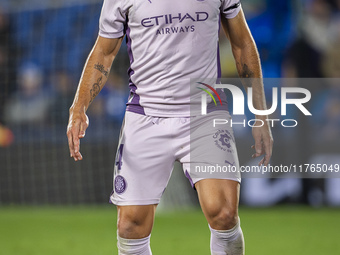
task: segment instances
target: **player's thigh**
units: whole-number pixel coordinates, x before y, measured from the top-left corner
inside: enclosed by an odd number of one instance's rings
[[[172,150],[169,133],[171,128],[166,118],[158,118],[127,112],[121,134],[117,152],[114,173],[114,188],[110,200],[113,204],[121,206],[126,205],[147,205],[158,204],[170,177],[175,159]]]
[[[158,205],[132,205],[130,206],[117,206],[118,217],[117,221],[118,233],[120,237],[130,239],[137,239],[146,237],[150,235],[153,225],[156,207]]]
[[[195,184],[195,188],[197,189],[199,200],[202,210],[211,226],[217,228],[221,227],[223,229],[225,226],[230,227],[237,223],[238,213],[240,183],[236,181],[224,179],[204,179],[199,181]],[[222,221],[224,226],[219,226],[221,225],[219,221]]]
[[[189,147],[189,152],[180,158],[180,162],[183,163],[183,169],[186,175],[194,184],[199,181],[205,179],[223,179],[241,182],[241,177],[239,169],[239,164],[235,140],[232,129],[229,125],[214,126],[213,124],[215,119],[221,119],[225,118],[230,120],[230,114],[226,111],[216,111],[204,116],[199,116],[191,119],[190,128]]]

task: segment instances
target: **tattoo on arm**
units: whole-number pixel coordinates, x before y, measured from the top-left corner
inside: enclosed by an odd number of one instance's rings
[[[99,78],[98,78],[97,82],[93,84],[92,89],[90,91],[91,98],[90,99],[90,105],[94,99],[99,93],[101,89],[102,85],[102,77],[101,77]]]
[[[243,64],[241,75],[241,78],[253,78],[254,76],[254,72],[252,72],[246,64]]]
[[[89,104],[91,104],[94,99],[99,93],[102,87],[103,79],[102,75],[92,86],[91,90],[90,91],[90,96],[91,96]],[[99,63],[94,65],[94,69],[98,70],[99,71],[106,77],[108,77],[109,73],[109,69],[107,70],[105,70],[105,68],[101,63],[100,65]]]
[[[252,87],[252,79],[246,79],[249,78],[254,78],[254,76],[255,76],[253,71],[249,69],[248,65],[246,64],[239,64],[239,73],[240,77],[242,80],[243,85],[247,87]]]
[[[96,69],[101,72],[104,76],[108,77],[109,71],[110,70],[105,70],[105,67],[101,64],[97,63],[99,64],[95,64],[94,67]]]

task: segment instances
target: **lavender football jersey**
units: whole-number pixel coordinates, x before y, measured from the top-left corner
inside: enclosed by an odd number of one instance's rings
[[[212,78],[218,78],[220,74],[220,67],[218,51],[218,39],[220,14],[229,19],[234,18],[240,10],[240,0],[104,0],[100,21],[100,27],[99,36],[107,38],[117,38],[126,34],[128,53],[130,58],[129,83],[131,94],[127,104],[128,111],[151,116],[168,117],[190,116],[190,79],[199,77]]]

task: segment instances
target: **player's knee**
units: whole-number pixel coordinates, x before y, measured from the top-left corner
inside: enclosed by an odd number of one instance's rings
[[[151,233],[146,233],[144,221],[138,217],[134,218],[128,217],[120,217],[117,223],[118,233],[120,237],[129,239],[136,238],[141,238],[150,234]]]
[[[150,217],[145,217],[144,213],[142,212],[138,213],[138,211],[119,210],[118,219],[117,223],[118,233],[120,237],[130,239],[137,239],[146,237],[150,235],[153,223],[153,219]]]
[[[213,229],[222,230],[227,230],[233,228],[236,224],[238,220],[238,217],[237,208],[235,208],[224,206],[226,207],[214,208],[210,209],[212,210],[208,210],[208,215],[209,219],[208,220],[210,225]]]

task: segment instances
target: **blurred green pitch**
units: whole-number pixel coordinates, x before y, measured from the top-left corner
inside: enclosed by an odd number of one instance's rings
[[[87,207],[83,206],[77,207],[0,207],[0,255],[55,255],[59,254],[82,255],[94,255],[117,254],[116,246],[116,212],[113,206]],[[290,254],[326,255],[340,254],[340,209],[314,209],[306,207],[280,207],[257,209],[241,207],[240,212],[242,226],[246,240],[246,255],[273,255]],[[151,239],[153,254],[158,255],[209,255],[209,230],[203,215],[199,210],[190,211],[162,212],[157,214],[154,228]]]

